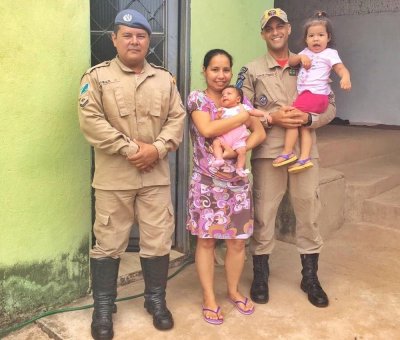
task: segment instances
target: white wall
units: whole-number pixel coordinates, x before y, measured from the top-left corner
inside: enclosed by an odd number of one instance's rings
[[[353,90],[349,93],[341,91],[336,80],[332,87],[336,95],[338,116],[351,122],[375,123],[393,125],[400,125],[400,12],[396,13],[384,13],[335,17],[334,20],[337,45],[342,60],[351,72]]]

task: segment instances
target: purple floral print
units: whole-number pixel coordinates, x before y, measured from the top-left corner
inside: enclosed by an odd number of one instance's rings
[[[218,169],[211,166],[214,157],[211,151],[212,139],[207,139],[200,134],[190,118],[190,130],[193,149],[193,172],[189,189],[187,228],[192,234],[202,238],[231,239],[246,239],[253,234],[253,208],[251,190],[251,185],[247,178],[240,178],[235,171],[235,160],[225,160],[225,164]],[[190,117],[191,113],[196,110],[208,112],[212,120],[216,119],[217,107],[202,91],[192,91],[189,96],[187,102],[187,110]]]

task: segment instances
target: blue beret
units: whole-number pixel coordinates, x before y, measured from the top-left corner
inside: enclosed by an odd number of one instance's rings
[[[131,9],[127,9],[119,12],[116,16],[114,24],[117,25],[123,25],[135,28],[139,28],[143,29],[147,31],[150,36],[152,32],[151,27],[149,23],[145,17],[142,14],[135,10]]]

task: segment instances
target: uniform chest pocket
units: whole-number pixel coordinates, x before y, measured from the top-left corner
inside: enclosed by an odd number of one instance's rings
[[[169,101],[166,95],[167,94],[162,91],[156,91],[158,92],[154,93],[150,107],[150,109],[149,113],[152,117],[157,118],[161,118],[159,119],[164,120],[167,118],[168,110],[165,105],[165,103],[169,103]]]
[[[278,80],[277,75],[272,72],[270,73],[266,73],[262,75],[257,76],[256,85],[256,92],[257,96],[255,100],[256,107],[261,107],[265,109],[269,108],[277,102],[279,95],[281,87]]]
[[[118,108],[120,116],[126,116],[130,114],[123,92],[123,89],[120,87],[116,87],[115,89],[114,87],[114,92]]]
[[[111,119],[120,117],[124,117],[130,115],[130,110],[124,94],[123,88],[119,86],[112,86],[114,87],[107,88],[103,90],[103,104],[106,115]]]

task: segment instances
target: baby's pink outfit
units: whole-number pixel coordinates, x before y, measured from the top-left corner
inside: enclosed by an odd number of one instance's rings
[[[246,147],[246,140],[249,135],[249,133],[245,125],[244,124],[216,138],[227,144],[235,150],[241,147]],[[223,108],[222,119],[225,118],[232,117],[236,115],[240,112],[240,106],[236,106],[231,108]],[[251,110],[251,108],[247,105],[243,104],[244,110]]]

